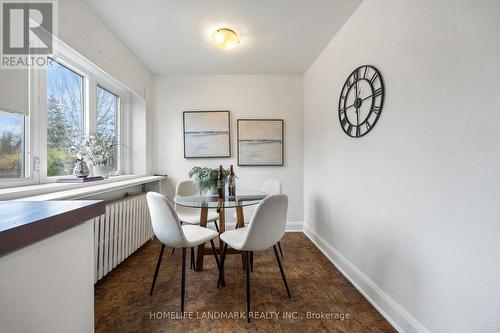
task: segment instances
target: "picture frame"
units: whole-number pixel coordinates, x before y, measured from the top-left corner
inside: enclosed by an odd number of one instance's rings
[[[183,111],[183,131],[184,153],[184,158],[226,158],[231,157],[230,111],[224,110],[220,111]]]
[[[237,119],[237,148],[238,146],[237,158],[238,166],[284,166],[284,119]]]

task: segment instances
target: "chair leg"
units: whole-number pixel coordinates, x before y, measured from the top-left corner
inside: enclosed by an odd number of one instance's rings
[[[254,259],[253,261],[254,253],[252,250],[250,253],[250,257],[251,267],[250,265],[251,269],[251,272],[253,272],[253,265]]]
[[[276,259],[278,263],[283,281],[285,285],[287,293],[289,298],[291,298],[291,296],[287,282],[284,270],[278,254],[278,252],[276,248],[276,245],[274,245],[273,248],[275,253]]]
[[[224,267],[225,259],[227,251],[227,244],[224,244],[223,255],[222,254],[221,265],[221,269],[219,273],[218,286],[216,287],[219,287],[220,282],[225,280],[224,279],[223,277],[224,275]],[[225,282],[224,281],[223,286],[225,286]]]
[[[191,262],[190,260],[191,265],[191,269],[194,270],[195,268],[195,258],[194,249],[195,248],[191,247]]]
[[[214,222],[214,226],[215,226],[217,232],[220,233],[219,230],[219,228],[216,220],[212,221]]]
[[[150,291],[150,296],[152,295],[153,291],[157,278],[157,277],[161,263],[164,250],[165,246],[163,243],[161,249],[158,259],[156,267],[152,284]]]
[[[247,251],[247,260],[246,279],[246,286],[247,306],[247,320],[249,324],[250,322],[250,296],[251,298],[250,292],[251,288],[250,283],[250,274],[251,260],[250,255],[251,257],[251,252],[249,251]]]
[[[282,259],[283,258],[283,254],[282,249],[279,241],[278,243],[279,251],[281,255]]]
[[[215,244],[213,240],[214,239],[210,240],[211,245],[213,254],[215,258],[219,273],[219,276],[221,276],[221,264],[220,264],[216,249]],[[223,275],[222,278],[222,286],[225,286],[225,283]],[[219,286],[219,281],[218,283],[218,288]]]
[[[186,248],[183,248],[182,251],[183,251],[182,258],[182,267],[181,286],[181,312],[184,312],[184,308],[185,290],[185,282],[186,262]]]

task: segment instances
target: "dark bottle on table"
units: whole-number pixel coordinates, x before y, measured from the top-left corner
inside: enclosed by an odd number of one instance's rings
[[[230,172],[228,182],[228,188],[229,196],[234,197],[236,194],[235,173],[234,175],[233,165],[231,165],[230,168]]]
[[[225,181],[224,183],[223,168],[220,164],[219,171],[217,178],[217,186],[218,196],[219,198],[223,198],[225,197],[224,193]]]

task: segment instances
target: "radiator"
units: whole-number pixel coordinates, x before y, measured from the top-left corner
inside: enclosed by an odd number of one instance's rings
[[[148,208],[146,200],[146,193],[128,197],[107,203],[105,214],[98,217],[94,218],[94,283],[101,279],[125,259],[129,256],[153,236]]]

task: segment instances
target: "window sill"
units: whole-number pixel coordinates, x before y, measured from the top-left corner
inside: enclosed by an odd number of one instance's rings
[[[126,175],[114,176],[104,180],[81,184],[51,183],[37,185],[23,186],[12,188],[0,189],[0,201],[9,200],[35,201],[58,200],[64,200],[82,198],[91,195],[99,194],[146,183],[158,181],[165,178],[162,176],[148,176]]]

